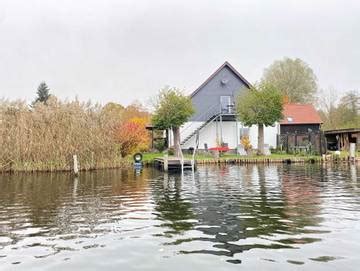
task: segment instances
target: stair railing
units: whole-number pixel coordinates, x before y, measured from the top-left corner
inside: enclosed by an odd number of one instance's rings
[[[180,151],[180,156],[181,170],[183,174],[184,168],[184,158],[180,143],[178,143],[178,147]]]
[[[219,110],[218,105],[211,106],[213,107],[208,108],[208,110],[199,115],[193,122],[190,123],[181,130],[181,133],[188,130],[192,127],[195,126],[195,122],[199,120],[203,119],[207,120],[216,114],[220,113],[218,112]],[[194,131],[196,129],[195,127]]]
[[[215,115],[206,122],[204,123],[200,126],[193,132],[180,143],[183,144],[184,144],[198,132],[203,128],[210,124],[217,119],[217,117],[221,114],[219,113]]]
[[[193,172],[195,168],[195,156],[197,149],[198,151],[199,141],[199,131],[197,131],[196,134],[196,141],[195,139],[196,143],[195,146],[192,156],[191,164],[192,170]]]

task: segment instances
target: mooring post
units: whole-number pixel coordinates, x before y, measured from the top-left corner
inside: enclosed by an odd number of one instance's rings
[[[164,155],[163,168],[166,173],[168,170],[168,154],[166,154]]]
[[[350,153],[350,159],[351,161],[355,161],[356,145],[356,143],[350,143],[350,149],[349,147]]]
[[[90,165],[91,169],[90,167],[91,171],[93,169],[95,169],[94,158],[94,152],[91,152],[91,167]]]
[[[73,155],[73,169],[75,176],[78,176],[79,175],[79,171],[78,162],[77,155]]]

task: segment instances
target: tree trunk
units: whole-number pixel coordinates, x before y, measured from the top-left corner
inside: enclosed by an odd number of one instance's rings
[[[258,124],[258,155],[264,155],[264,125],[262,124]]]
[[[178,127],[174,127],[172,128],[174,139],[174,145],[175,155],[176,157],[180,157],[181,155],[180,138],[180,128]]]

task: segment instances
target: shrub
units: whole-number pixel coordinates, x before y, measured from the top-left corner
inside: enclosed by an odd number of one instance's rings
[[[159,139],[154,142],[154,146],[157,151],[162,152],[166,149],[165,140],[163,139]]]
[[[138,119],[133,119],[123,123],[118,126],[115,135],[115,141],[119,144],[120,152],[121,156],[124,157],[130,154],[132,154],[138,151],[144,151],[148,149],[148,136],[147,132],[145,128],[145,124],[142,120]]]
[[[244,149],[247,153],[251,151],[252,150],[252,146],[250,141],[249,136],[242,136],[240,140],[241,144],[243,145]]]
[[[175,149],[172,147],[171,146],[168,150],[168,155],[175,155]]]

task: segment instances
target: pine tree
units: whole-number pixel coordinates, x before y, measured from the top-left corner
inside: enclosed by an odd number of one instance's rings
[[[34,103],[38,102],[42,102],[42,103],[46,104],[47,101],[51,95],[49,92],[50,90],[46,83],[45,82],[41,82],[37,90],[37,97],[34,102]]]

